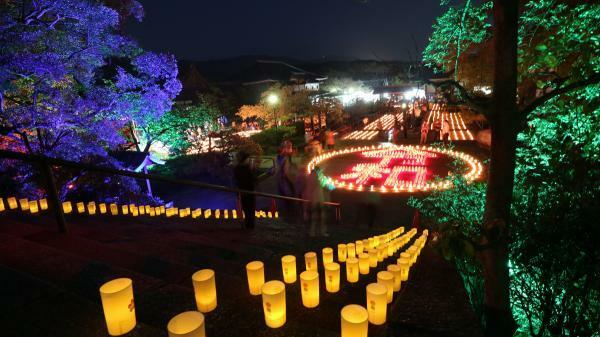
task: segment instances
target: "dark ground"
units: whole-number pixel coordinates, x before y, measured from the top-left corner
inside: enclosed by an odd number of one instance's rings
[[[265,261],[267,280],[281,278],[280,257],[286,254],[296,254],[299,269],[303,267],[303,253],[323,248],[385,232],[388,228],[366,229],[347,225],[330,227],[331,237],[322,239],[306,238],[303,227],[278,221],[261,221],[253,232],[242,231],[234,221],[159,220],[140,217],[136,218],[84,217],[72,216],[68,218],[71,233],[67,235],[58,234],[52,219],[46,215],[35,216],[4,212],[0,217],[0,283],[2,336],[13,337],[53,336],[60,337],[107,336],[97,288],[105,282],[118,277],[129,277],[133,279],[138,325],[128,336],[166,336],[166,324],[175,314],[195,308],[191,276],[198,269],[211,268],[216,270],[218,308],[206,316],[207,336],[339,336],[340,310],[344,305],[354,303],[365,304],[365,285],[376,280],[375,271],[362,277],[359,283],[350,286],[342,276],[342,290],[336,294],[330,294],[321,289],[321,304],[315,309],[302,308],[298,284],[286,285],[287,307],[287,323],[280,329],[267,329],[263,319],[260,296],[255,297],[248,294],[244,264],[255,259]],[[411,272],[411,276],[391,305],[387,323],[381,327],[369,326],[371,336],[481,336],[481,328],[468,303],[467,297],[459,277],[452,265],[445,261],[427,246]]]

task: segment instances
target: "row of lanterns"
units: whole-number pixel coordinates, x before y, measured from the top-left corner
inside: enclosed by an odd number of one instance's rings
[[[167,217],[177,217],[184,218],[190,216],[193,218],[203,218],[208,219],[212,217],[216,219],[238,219],[238,211],[225,209],[201,209],[181,208],[160,206],[140,205],[131,204],[127,205],[118,205],[114,203],[109,204],[103,203],[96,203],[92,201],[87,203],[80,202],[74,203],[70,201],[64,201],[62,204],[63,213],[70,214],[75,210],[80,214],[86,213],[90,215],[100,214],[123,215],[130,215],[136,217],[139,215],[147,215],[151,217],[164,215]],[[22,211],[28,211],[34,214],[48,209],[48,204],[47,199],[33,200],[29,200],[26,198],[18,199],[14,197],[8,197],[5,205],[4,198],[0,198],[0,212],[7,209],[11,210],[18,209]],[[279,212],[273,211],[256,210],[254,215],[258,218],[279,218]],[[242,211],[241,218],[245,217]]]
[[[368,322],[379,325],[386,322],[387,304],[391,302],[394,291],[400,290],[400,283],[407,280],[409,269],[415,262],[426,241],[428,231],[424,231],[422,235],[404,252],[399,255],[398,264],[388,265],[388,270],[377,273],[377,282],[367,285],[367,308],[354,304],[345,306],[341,311],[341,332],[343,337],[367,337]],[[338,245],[338,262],[346,264],[347,281],[353,283],[358,281],[358,274],[368,274],[369,267],[374,267],[386,257],[391,256],[410,240],[416,233],[416,228],[402,235],[405,228],[401,227],[386,234],[351,243]],[[265,282],[264,265],[262,261],[251,261],[246,267],[249,290],[252,295],[261,295],[266,326],[277,329],[286,323],[286,306],[285,283],[296,283],[296,258],[292,255],[287,255],[281,258],[283,281],[275,280]],[[217,298],[215,272],[210,269],[202,269],[193,274],[192,279],[197,310],[184,312],[172,318],[167,325],[168,336],[205,337],[205,314],[217,308]],[[132,280],[128,278],[119,278],[103,284],[99,290],[105,319],[110,336],[117,336],[129,333],[136,325],[136,319]],[[307,309],[319,306],[319,278],[317,253],[309,252],[305,254],[306,270],[300,273],[302,303]],[[326,290],[332,294],[340,290],[340,264],[334,262],[333,248],[323,248],[323,262],[325,270]]]

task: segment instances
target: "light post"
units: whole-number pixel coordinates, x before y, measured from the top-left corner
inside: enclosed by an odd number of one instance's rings
[[[273,113],[275,120],[275,125],[277,129],[278,127],[278,122],[277,117],[276,104],[277,104],[279,99],[277,95],[273,93],[271,93],[267,98],[267,102],[271,105],[273,109]]]

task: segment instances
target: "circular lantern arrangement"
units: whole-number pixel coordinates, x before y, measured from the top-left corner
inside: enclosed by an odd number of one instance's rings
[[[449,149],[443,149],[426,146],[386,145],[368,146],[349,148],[328,152],[314,158],[307,164],[307,172],[310,173],[316,166],[321,165],[326,167],[320,178],[321,184],[331,189],[337,188],[354,191],[367,191],[383,193],[404,193],[423,192],[448,189],[452,187],[451,174],[448,169],[451,162],[455,160],[461,161],[467,168],[463,175],[467,182],[471,182],[481,177],[484,168],[480,161],[465,153]],[[340,164],[344,166],[344,171],[340,171]]]

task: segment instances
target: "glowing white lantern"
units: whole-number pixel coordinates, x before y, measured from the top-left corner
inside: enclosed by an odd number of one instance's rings
[[[318,269],[317,254],[314,252],[308,252],[304,255],[305,257],[305,262],[306,270],[311,270],[318,271]]]
[[[301,290],[302,302],[304,306],[308,308],[312,308],[318,306],[319,302],[319,280],[318,273],[313,270],[308,270],[300,273]]]
[[[395,292],[399,291],[401,287],[401,271],[400,267],[396,264],[390,264],[392,265],[388,265],[387,270],[389,272],[394,276],[394,287],[393,287]]]
[[[28,208],[32,214],[38,213],[39,209],[37,201],[33,200],[29,202]]]
[[[350,258],[350,257],[355,258],[356,256],[355,244],[353,243],[349,243],[346,245],[347,249],[347,257]]]
[[[340,264],[332,262],[324,265],[325,272],[325,276],[326,290],[331,293],[335,293],[339,291],[340,287]]]
[[[215,309],[217,305],[217,299],[215,275],[214,271],[210,269],[204,269],[194,273],[192,276],[192,281],[194,289],[196,304],[199,311],[203,313],[209,312]]]
[[[381,325],[386,322],[387,308],[387,290],[386,286],[378,283],[372,283],[366,286],[367,299],[367,303],[368,319],[371,324],[377,325]]]
[[[108,332],[111,336],[117,336],[125,334],[132,330],[136,324],[136,318],[132,284],[132,280],[127,278],[120,278],[107,282],[99,288],[106,324],[107,324]]]
[[[387,271],[381,271],[377,273],[377,277],[378,283],[385,285],[387,289],[387,303],[391,303],[393,299],[394,285],[394,278],[393,274]]]
[[[351,304],[344,307],[341,311],[341,337],[368,337],[368,314],[367,310],[363,307],[355,304]]]
[[[296,260],[295,256],[291,255],[286,255],[286,256],[281,257],[283,278],[285,283],[292,283],[296,282],[297,276],[296,264]]]
[[[66,201],[62,203],[63,212],[66,214],[68,214],[72,212],[72,205],[70,201]]]
[[[356,253],[357,256],[363,253],[363,242],[361,240],[357,240],[355,243]]]
[[[167,328],[169,337],[205,337],[205,319],[203,314],[199,312],[195,311],[190,311],[179,314],[171,319],[168,323]]]
[[[338,244],[338,261],[341,262],[345,262],[347,257],[347,249],[346,244]]]
[[[279,281],[270,281],[263,284],[262,289],[261,288],[264,316],[266,325],[271,328],[278,328],[284,325],[286,321],[286,305],[285,286],[283,282]]]
[[[21,198],[23,199],[19,199],[19,204],[22,211],[28,211],[29,209],[29,200],[26,198]]]
[[[369,264],[369,255],[365,253],[361,253],[360,255],[359,253],[359,273],[363,275],[367,275],[368,274],[370,269]]]
[[[350,283],[354,283],[358,282],[359,278],[359,262],[357,258],[353,257],[349,257],[346,261],[346,269],[347,281]]]
[[[43,210],[47,210],[48,208],[48,206],[47,199],[44,198],[39,200],[40,209]]]
[[[370,268],[376,268],[378,263],[378,250],[376,249],[370,249],[369,252],[369,264]]]
[[[333,249],[328,247],[322,249],[322,254],[323,264],[325,265],[333,262]]]
[[[264,283],[264,266],[263,262],[259,261],[252,261],[246,265],[247,274],[249,289],[251,295],[260,295],[262,286]]]

